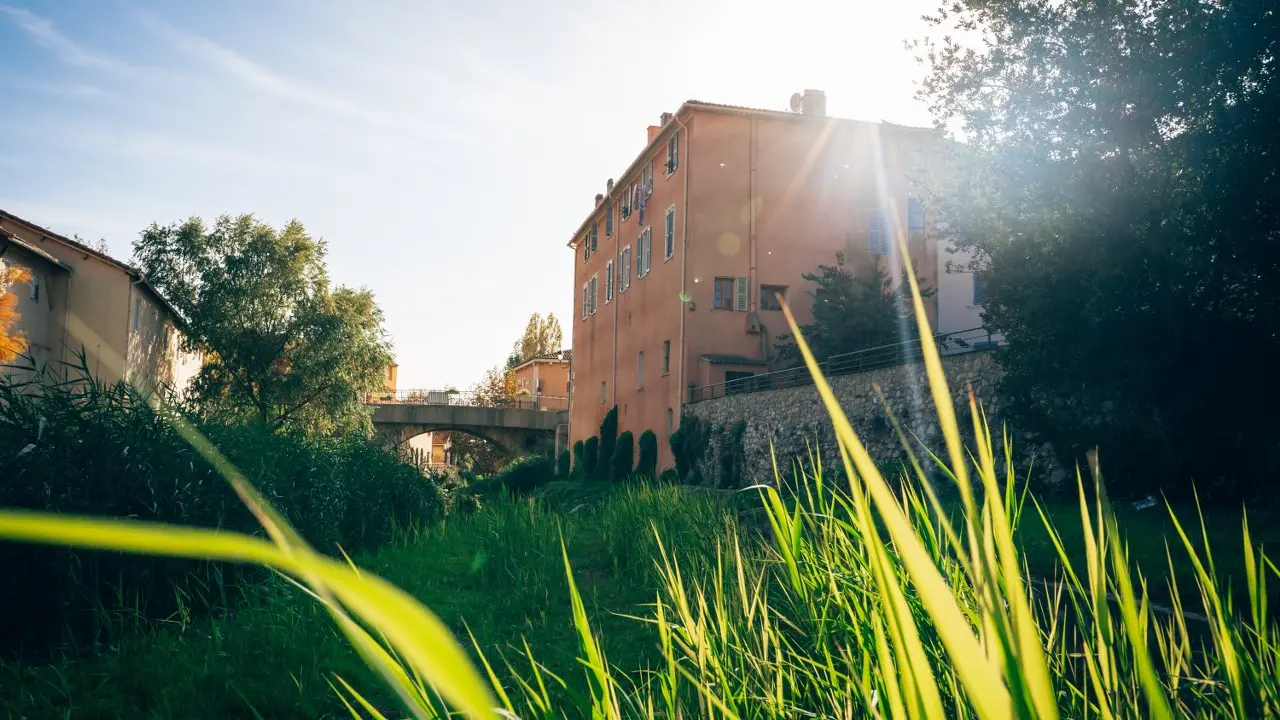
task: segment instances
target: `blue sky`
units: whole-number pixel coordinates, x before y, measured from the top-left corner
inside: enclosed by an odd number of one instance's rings
[[[532,312],[554,312],[571,332],[573,254],[565,245],[610,177],[620,174],[644,145],[645,127],[687,98],[784,109],[791,94],[807,87],[824,89],[831,115],[927,125],[928,113],[912,96],[921,71],[901,42],[928,32],[917,16],[932,9],[929,0],[755,3],[745,0],[550,3],[404,0],[224,0],[204,3],[146,0],[0,0],[0,208],[60,232],[107,240],[111,254],[128,258],[133,237],[150,223],[249,211],[278,226],[295,217],[329,245],[329,270],[336,283],[373,289],[395,343],[402,387],[467,386],[504,358]]]

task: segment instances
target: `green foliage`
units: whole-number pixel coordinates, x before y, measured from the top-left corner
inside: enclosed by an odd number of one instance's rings
[[[510,495],[517,496],[527,495],[537,488],[555,480],[555,467],[550,459],[541,455],[533,455],[516,460],[508,464],[493,477],[493,482]]]
[[[602,461],[596,468],[596,475],[598,480],[605,481],[610,480],[611,468],[610,463],[613,457],[617,442],[618,424],[618,409],[615,404],[606,414],[600,426],[599,443],[599,457]]]
[[[819,360],[839,354],[891,344],[909,339],[903,336],[904,329],[914,337],[914,323],[910,322],[909,295],[904,295],[907,283],[904,277],[895,285],[888,272],[870,256],[850,267],[843,252],[838,252],[835,265],[818,265],[817,272],[802,274],[805,280],[816,284],[816,288],[807,292],[812,298],[813,322],[800,328]],[[777,346],[777,358],[780,363],[794,366],[802,362],[792,334],[783,334],[777,338],[783,342]],[[922,289],[922,295],[927,298],[933,294],[933,289]]]
[[[625,431],[618,436],[611,462],[611,481],[616,482],[623,482],[630,479],[634,468],[634,435],[629,431]]]
[[[747,423],[743,420],[739,420],[731,426],[720,430],[717,445],[717,457],[719,465],[719,486],[724,487],[740,487],[745,479],[743,475],[745,468],[745,452],[743,438]]]
[[[675,460],[677,474],[681,482],[700,485],[703,481],[702,472],[699,466],[706,454],[710,443],[711,433],[710,425],[691,415],[684,415],[676,432],[671,435],[670,443]]]
[[[680,478],[676,468],[666,468],[658,477],[658,482],[663,485],[674,485],[680,483]]]
[[[1268,380],[1280,362],[1280,266],[1275,261],[1280,232],[1280,180],[1274,169],[1280,150],[1280,92],[1275,73],[1280,17],[1267,2],[1202,3],[1190,0],[1122,1],[1094,5],[960,0],[934,17],[940,35],[958,24],[987,39],[976,53],[945,38],[922,47],[930,72],[922,91],[938,124],[963,128],[967,145],[940,154],[932,207],[943,224],[939,240],[970,252],[985,284],[984,318],[989,327],[1005,334],[1010,346],[998,356],[1004,372],[1000,392],[1006,419],[1053,442],[1070,467],[1098,445],[1120,493],[1188,495],[1193,478],[1202,497],[1277,496],[1273,479],[1280,470],[1280,384]]]
[[[646,430],[640,436],[638,444],[638,459],[635,471],[636,476],[641,478],[652,479],[656,478],[657,456],[658,449],[656,434],[651,430]]]
[[[572,447],[573,463],[572,475],[577,479],[585,479],[587,475],[585,463],[585,445],[583,441],[579,440],[574,443]]]
[[[593,479],[597,478],[598,473],[600,440],[593,436],[586,439],[584,443],[583,458],[583,478]]]
[[[557,461],[557,476],[562,479],[569,479],[571,471],[571,458],[569,450],[563,450],[560,454]]]
[[[507,363],[508,368],[514,367],[530,359],[552,355],[561,351],[563,343],[563,333],[559,322],[554,313],[550,313],[544,318],[538,313],[533,312],[520,339],[515,342]]]
[[[282,516],[323,553],[359,552],[396,542],[415,526],[441,518],[445,501],[440,489],[414,467],[359,436],[318,437],[282,432],[254,421],[246,423],[188,416],[171,407],[154,409],[126,385],[99,385],[82,367],[82,380],[44,386],[38,394],[0,375],[0,447],[14,449],[3,460],[0,506],[74,514],[99,514],[260,533],[259,524],[211,464],[184,439],[174,424],[189,421],[247,475]],[[244,584],[260,582],[263,573],[233,565],[64,550],[0,544],[0,563],[6,570],[0,585],[0,655],[42,649],[57,638],[72,644],[114,641],[122,631],[150,619],[224,609]]]
[[[149,281],[177,309],[187,348],[204,352],[204,364],[192,387],[203,411],[226,416],[250,416],[274,428],[291,428],[323,433],[369,428],[368,411],[361,401],[361,393],[383,390],[383,371],[392,363],[391,346],[382,326],[383,315],[368,289],[330,288],[323,242],[312,238],[296,220],[278,231],[249,215],[220,217],[210,228],[199,217],[164,227],[155,224],[143,231],[134,245],[134,255]]]

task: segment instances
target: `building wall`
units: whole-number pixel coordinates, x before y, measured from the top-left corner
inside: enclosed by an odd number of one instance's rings
[[[654,162],[654,185],[643,226],[634,214],[606,237],[604,215],[610,199],[595,208],[594,221],[599,223],[598,250],[584,262],[581,241],[575,248],[573,351],[574,395],[570,434],[573,442],[595,434],[606,411],[617,403],[620,431],[654,430],[660,436],[660,467],[673,464],[666,437],[678,420],[682,400],[690,385],[723,382],[726,366],[699,362],[703,353],[728,354],[769,361],[778,336],[787,331],[782,312],[759,309],[760,285],[783,285],[801,324],[810,318],[809,284],[801,277],[821,264],[835,264],[837,252],[845,251],[853,263],[872,262],[867,249],[867,224],[872,207],[890,208],[900,228],[906,228],[908,187],[904,154],[920,131],[898,131],[891,126],[788,116],[758,116],[695,111],[666,126],[639,166]],[[716,277],[748,278],[747,312],[714,308]],[[630,287],[606,302],[604,272],[629,243],[633,249]],[[912,247],[915,267],[927,286],[934,285],[937,265],[931,242]],[[646,225],[652,232],[652,268],[646,277],[635,278],[637,237]],[[597,312],[582,318],[582,287],[593,275],[599,278]],[[679,168],[668,176],[663,170],[668,136],[680,132]],[[675,207],[674,251],[669,259],[664,252],[665,212]],[[670,371],[661,373],[663,346],[670,342]],[[634,178],[626,175],[615,186],[625,192]],[[643,384],[639,380],[640,352],[645,355]],[[752,321],[762,324],[762,332],[747,332]],[[688,221],[688,247],[684,248],[684,222]],[[681,303],[682,290],[691,302]]]
[[[517,393],[526,392],[531,396],[540,395],[558,398],[568,397],[570,365],[569,361],[548,359],[530,361],[515,368],[513,374]]]
[[[65,313],[68,272],[45,259],[30,253],[15,245],[3,245],[4,253],[0,258],[0,272],[5,265],[25,268],[31,277],[27,284],[10,288],[17,300],[15,309],[19,317],[14,329],[22,333],[27,344],[24,354],[32,357],[37,366],[47,366],[57,372],[56,361],[60,359],[62,317]]]

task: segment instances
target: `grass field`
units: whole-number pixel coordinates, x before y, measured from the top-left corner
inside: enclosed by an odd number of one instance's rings
[[[560,552],[562,535],[593,626],[611,663],[624,672],[634,672],[661,662],[658,640],[649,625],[629,616],[649,617],[657,588],[652,522],[670,546],[689,559],[709,561],[717,541],[739,524],[746,539],[764,526],[757,491],[726,494],[686,488],[622,487],[555,483],[542,489],[535,500],[500,500],[422,531],[414,541],[355,559],[357,563],[398,584],[440,615],[461,639],[470,632],[492,662],[505,658],[517,668],[514,676],[529,677],[529,666],[521,651],[526,640],[542,666],[567,680],[569,692],[586,693]],[[69,656],[55,664],[27,667],[10,664],[0,668],[0,707],[11,718],[225,718],[229,717],[312,718],[349,716],[328,683],[338,673],[382,708],[396,709],[396,701],[344,640],[318,605],[282,579],[258,587],[255,602],[236,612],[183,624],[179,618],[89,656]],[[1118,508],[1120,527],[1129,537],[1134,562],[1147,572],[1153,602],[1167,602],[1165,540],[1177,542],[1164,507],[1139,510]],[[1243,575],[1237,512],[1209,511],[1207,524],[1221,576]],[[1053,577],[1058,558],[1034,510],[1028,502],[1018,540],[1033,576]],[[1077,505],[1058,503],[1045,506],[1072,554],[1084,552]],[[1280,524],[1255,517],[1254,541],[1268,544],[1280,542]],[[1186,599],[1192,588],[1184,554],[1174,552]]]

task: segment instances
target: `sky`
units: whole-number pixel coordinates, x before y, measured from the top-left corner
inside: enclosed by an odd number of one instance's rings
[[[646,127],[688,99],[786,110],[791,94],[809,87],[826,91],[829,115],[929,126],[929,112],[913,95],[923,70],[902,43],[930,32],[921,18],[937,0],[789,0],[775,4],[750,0],[559,1],[555,3],[407,0],[223,0],[205,3],[132,0],[0,0],[0,208],[60,233],[107,241],[110,254],[128,260],[134,238],[150,224],[249,212],[278,227],[295,218],[328,245],[328,268],[334,284],[369,287],[385,313],[403,388],[467,387],[506,357],[533,312],[561,317],[569,347],[573,313],[573,253],[566,245],[611,177],[618,177],[644,147]]]

